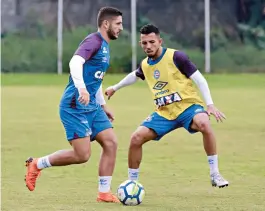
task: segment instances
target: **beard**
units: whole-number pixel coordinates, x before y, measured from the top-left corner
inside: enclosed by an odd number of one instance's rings
[[[108,31],[107,29],[107,34],[110,40],[116,40],[117,38],[115,35],[115,34],[111,27],[109,27]]]
[[[156,58],[159,50],[159,47],[156,51],[151,54],[146,53],[149,58],[155,59],[155,56]]]

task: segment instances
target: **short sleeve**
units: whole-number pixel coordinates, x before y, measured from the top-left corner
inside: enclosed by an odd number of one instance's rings
[[[136,71],[136,76],[142,79],[143,80],[145,80],[145,77],[141,67],[141,63]]]
[[[176,66],[180,71],[183,74],[188,78],[194,73],[197,71],[197,67],[189,60],[189,58],[184,52],[180,51],[175,51],[174,54],[173,59],[174,63]]]
[[[88,60],[100,49],[102,42],[96,35],[91,35],[93,36],[88,36],[79,46],[75,53],[75,55],[78,55],[82,57],[86,60]]]

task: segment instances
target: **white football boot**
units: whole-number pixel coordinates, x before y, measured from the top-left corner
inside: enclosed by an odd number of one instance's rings
[[[220,173],[215,173],[211,175],[211,180],[212,186],[221,188],[225,187],[229,185],[229,182],[222,177]]]

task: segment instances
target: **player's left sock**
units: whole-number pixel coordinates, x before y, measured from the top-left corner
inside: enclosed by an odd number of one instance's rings
[[[219,173],[218,162],[218,156],[216,155],[212,155],[210,156],[206,156],[208,157],[208,161],[210,169],[210,175],[212,175],[216,173]]]
[[[110,191],[110,187],[112,178],[112,176],[99,176],[99,185],[98,189],[100,193],[106,193]]]
[[[128,170],[128,174],[129,180],[138,180],[139,178],[139,168],[137,169],[133,169],[129,168]]]

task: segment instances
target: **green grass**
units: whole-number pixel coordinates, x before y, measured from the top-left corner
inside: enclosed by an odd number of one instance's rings
[[[227,116],[226,123],[218,124],[212,120],[218,141],[220,168],[223,175],[232,183],[230,187],[223,189],[215,189],[210,186],[208,168],[200,134],[190,135],[184,130],[180,129],[164,137],[161,141],[148,143],[144,147],[144,156],[141,168],[140,181],[146,189],[146,196],[143,204],[137,207],[126,207],[114,204],[99,204],[95,201],[97,190],[97,170],[100,148],[97,143],[92,143],[92,156],[88,163],[81,165],[47,169],[43,171],[35,192],[29,192],[26,188],[23,180],[25,171],[24,162],[28,156],[42,156],[60,149],[69,148],[58,113],[58,104],[68,76],[44,75],[2,75],[2,211],[9,211],[76,211],[133,210],[154,211],[183,211],[265,211],[265,125],[264,121],[265,113],[265,75],[207,75],[208,80],[215,103]],[[114,125],[119,141],[119,147],[116,167],[113,179],[113,190],[115,191],[119,184],[127,179],[127,151],[130,135],[141,122],[153,110],[152,99],[146,86],[142,82],[133,86],[120,90],[108,104],[117,116]],[[120,80],[122,76],[107,76],[104,80],[104,87]]]

